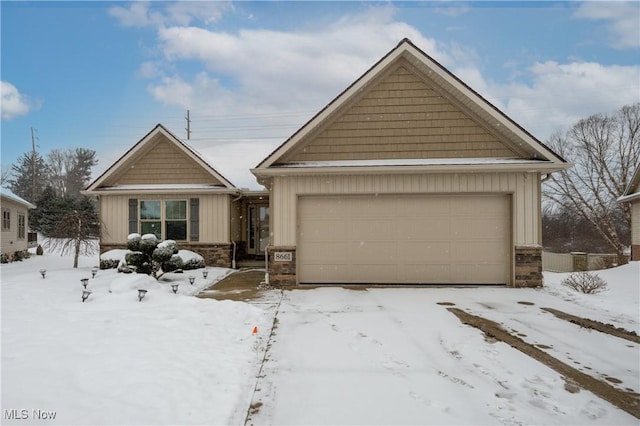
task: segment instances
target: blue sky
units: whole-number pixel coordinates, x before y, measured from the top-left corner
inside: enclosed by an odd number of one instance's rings
[[[543,142],[554,132],[568,129],[575,121],[595,113],[608,113],[640,99],[640,2],[552,1],[522,2],[497,1],[401,2],[231,2],[33,2],[1,1],[1,78],[2,84],[1,161],[3,172],[31,147],[31,128],[35,129],[38,151],[45,156],[53,149],[83,147],[96,150],[99,164],[94,170],[94,179],[159,122],[179,137],[186,138],[186,109],[190,110],[192,135],[189,143],[211,161],[214,167],[239,187],[258,187],[249,170],[406,36]]]

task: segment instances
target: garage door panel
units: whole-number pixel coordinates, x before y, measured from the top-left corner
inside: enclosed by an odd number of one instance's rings
[[[451,242],[447,241],[434,241],[422,242],[410,241],[399,245],[398,246],[398,256],[401,262],[412,264],[450,263],[452,262]]]
[[[349,244],[348,257],[352,264],[357,265],[362,264],[366,265],[379,263],[386,264],[391,264],[395,265],[397,262],[397,256],[396,251],[389,248],[396,243],[386,241],[370,241],[366,242],[353,242]]]
[[[404,194],[400,195],[359,196],[304,196],[299,198],[298,269],[299,281],[303,283],[469,283],[509,283],[511,271],[511,215],[508,196],[496,194],[468,194],[444,195]]]
[[[347,234],[349,228],[347,223],[344,221],[332,219],[333,220],[322,219],[312,219],[308,220],[305,230],[300,232],[300,237],[301,241],[334,241],[344,239]]]
[[[451,233],[450,224],[450,219],[444,218],[422,219],[412,218],[397,223],[396,226],[397,231],[396,235],[399,240],[435,240],[448,239]]]
[[[300,279],[301,282],[311,282],[311,280],[316,283],[336,283],[345,282],[345,277],[351,275],[351,268],[349,265],[339,264],[323,264],[321,265],[315,264],[305,266],[305,270],[301,272]],[[317,280],[317,277],[322,277],[322,280]]]
[[[500,241],[489,242],[485,241],[479,242],[452,243],[452,255],[461,264],[467,263],[471,261],[475,263],[491,263],[495,264],[499,263],[503,263],[506,255],[504,244]]]
[[[348,234],[348,235],[351,240],[357,240],[364,241],[372,239],[380,240],[393,241],[396,239],[396,230],[395,221],[391,219],[381,219],[377,220],[369,219],[367,220],[363,219],[361,220],[353,221],[348,228],[343,231]]]
[[[404,283],[409,284],[413,283],[420,284],[447,284],[452,283],[451,278],[451,268],[450,264],[421,264],[417,265],[409,264],[404,264],[399,269],[400,279],[401,277],[400,283]]]
[[[483,264],[471,264],[467,265],[458,265],[456,268],[455,275],[452,277],[455,282],[463,284],[500,284],[505,282],[506,276],[496,276],[495,269],[495,265]]]
[[[475,218],[466,220],[459,218],[453,218],[451,221],[451,226],[454,230],[453,235],[458,239],[473,240],[471,239],[492,240],[498,239],[503,241],[508,234],[508,229],[506,224],[496,222],[495,218]]]
[[[396,264],[387,265],[375,264],[368,264],[362,265],[358,264],[352,266],[350,271],[352,275],[351,282],[362,284],[384,284],[397,282],[397,278],[396,274],[397,268]]]
[[[345,242],[328,242],[323,241],[319,242],[314,242],[305,244],[305,262],[309,264],[336,263],[345,263],[347,258],[348,258],[349,244]]]

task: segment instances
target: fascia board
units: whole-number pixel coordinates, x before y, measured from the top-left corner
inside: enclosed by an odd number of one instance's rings
[[[565,163],[559,164],[551,162],[547,162],[536,165],[526,164],[517,164],[507,165],[501,164],[498,168],[494,165],[478,164],[457,165],[401,166],[356,166],[334,167],[310,167],[305,168],[287,167],[263,169],[255,168],[250,171],[258,177],[288,176],[299,175],[349,175],[410,174],[457,173],[472,173],[477,172],[486,173],[525,172],[523,173],[534,172],[550,173],[570,168],[574,165],[570,163]]]

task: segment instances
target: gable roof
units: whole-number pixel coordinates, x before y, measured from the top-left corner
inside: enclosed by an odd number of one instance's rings
[[[640,164],[638,164],[634,173],[625,190],[620,198],[618,198],[618,202],[626,202],[631,201],[636,199],[640,199]]]
[[[570,166],[564,159],[550,149],[436,61],[418,48],[408,39],[403,39],[399,44],[348,87],[252,170],[256,176],[265,176],[289,170],[305,171],[341,167],[340,172],[362,171],[362,167],[373,168],[379,167],[394,168],[409,167],[435,171],[452,167],[447,161],[415,162],[406,161],[398,163],[398,157],[389,162],[379,161],[375,164],[360,158],[353,161],[323,162],[305,161],[299,162],[291,161],[292,155],[304,148],[322,127],[335,122],[356,99],[361,99],[364,93],[371,90],[390,69],[402,62],[426,80],[430,81],[448,101],[463,108],[474,121],[506,143],[513,152],[519,152],[518,160],[524,160],[508,166],[514,170],[537,170],[549,172],[566,168]],[[458,163],[457,167],[482,170],[505,162],[503,157],[493,163],[488,159],[472,158]]]
[[[14,193],[9,189],[4,187],[0,187],[0,196],[5,199],[15,202],[24,206],[30,209],[36,208],[36,206],[20,197]]]
[[[170,191],[191,191],[214,190],[220,192],[237,192],[237,188],[232,183],[219,173],[197,152],[182,141],[161,124],[158,124],[148,133],[87,187],[83,193],[93,193],[110,191],[129,192],[152,192],[156,193]],[[151,151],[153,147],[157,145],[161,141],[167,143],[181,154],[187,158],[189,162],[194,164],[203,175],[208,177],[206,182],[185,183],[181,182],[156,184],[146,183],[122,184],[118,182],[118,178],[123,176],[138,162],[142,161],[145,154]]]

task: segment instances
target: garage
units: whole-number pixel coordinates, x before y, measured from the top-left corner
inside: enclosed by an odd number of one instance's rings
[[[503,194],[388,194],[375,195],[300,196],[298,200],[297,272],[300,284],[509,284],[511,273],[511,219],[510,196]]]

